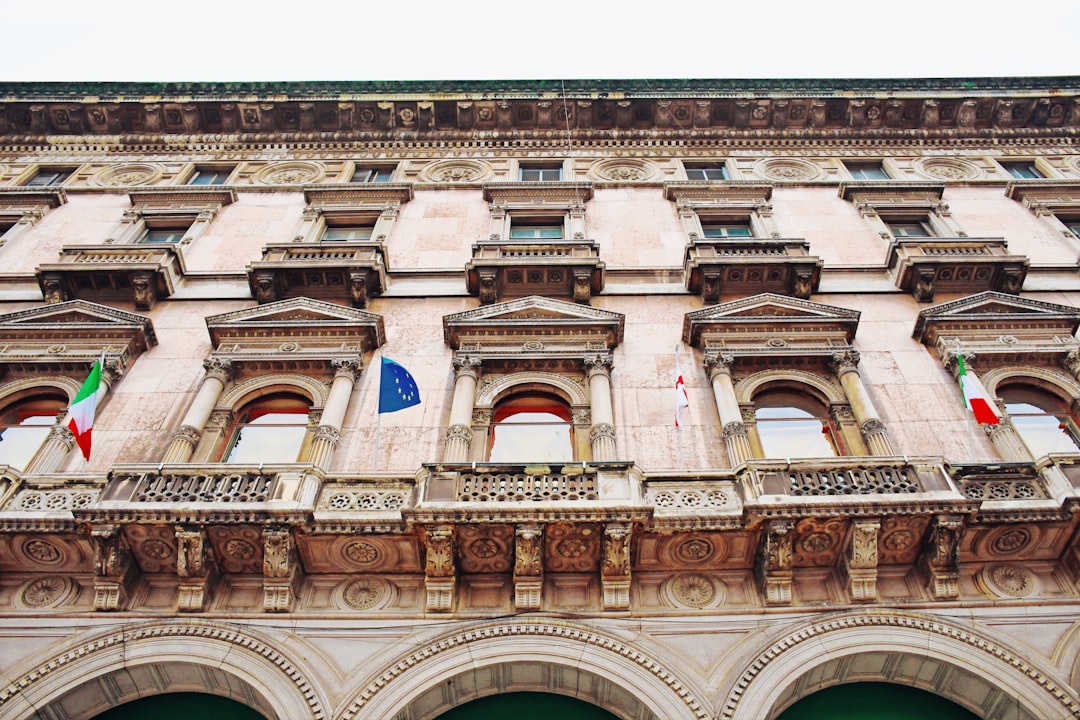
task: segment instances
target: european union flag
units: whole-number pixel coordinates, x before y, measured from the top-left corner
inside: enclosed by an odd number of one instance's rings
[[[417,385],[413,377],[406,368],[383,355],[381,364],[380,391],[378,413],[386,413],[393,412],[416,405],[421,402]]]

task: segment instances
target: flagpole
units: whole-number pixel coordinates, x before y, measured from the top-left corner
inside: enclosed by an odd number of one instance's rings
[[[677,408],[676,426],[677,430],[678,454],[679,466],[680,470],[685,468],[684,449],[683,442],[682,425],[678,420],[678,415],[679,409]],[[681,348],[678,344],[675,346],[676,354],[676,369],[677,377],[681,375],[681,359],[680,354]]]
[[[377,413],[377,422],[375,438],[375,446],[374,455],[373,472],[378,472],[378,462],[380,438],[381,422],[381,413]]]

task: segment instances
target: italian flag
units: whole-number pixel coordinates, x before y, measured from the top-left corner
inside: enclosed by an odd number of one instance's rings
[[[679,350],[677,346],[676,351],[675,374],[675,426],[680,428],[682,415],[689,406],[688,398],[681,370]]]
[[[82,385],[69,409],[69,428],[73,433],[85,459],[89,461],[91,450],[91,434],[96,412],[97,396],[101,383],[101,377],[104,354],[101,359],[95,362],[86,380]]]
[[[978,378],[967,374],[962,355],[958,354],[959,380],[965,407],[971,410],[977,423],[994,425],[999,424],[1001,417],[996,405],[990,398],[987,392]]]

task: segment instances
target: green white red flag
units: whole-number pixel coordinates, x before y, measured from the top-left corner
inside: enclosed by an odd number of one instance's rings
[[[80,388],[69,410],[69,428],[73,433],[85,459],[89,461],[91,450],[91,435],[96,412],[97,398],[101,382],[101,376],[104,357],[104,352],[101,358],[95,362],[86,380]]]
[[[995,425],[1000,423],[1001,416],[996,405],[989,396],[984,387],[977,377],[968,374],[966,370],[962,355],[958,354],[957,358],[959,370],[959,380],[962,394],[966,408],[972,411],[977,423]]]

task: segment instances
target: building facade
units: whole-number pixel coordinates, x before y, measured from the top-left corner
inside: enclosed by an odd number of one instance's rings
[[[83,719],[143,696],[191,690],[236,699],[271,719],[427,720],[483,696],[520,691],[574,696],[626,720],[774,720],[800,699],[834,686],[886,681],[942,696],[983,719],[1034,720],[1080,717],[1080,148],[1080,78],[880,81],[661,81],[240,84],[0,84],[0,719]],[[68,408],[101,353],[105,367],[88,461],[68,430]],[[379,414],[384,357],[409,370],[421,404]],[[982,383],[1001,422],[978,426],[963,404]],[[676,427],[677,374],[688,401]]]

